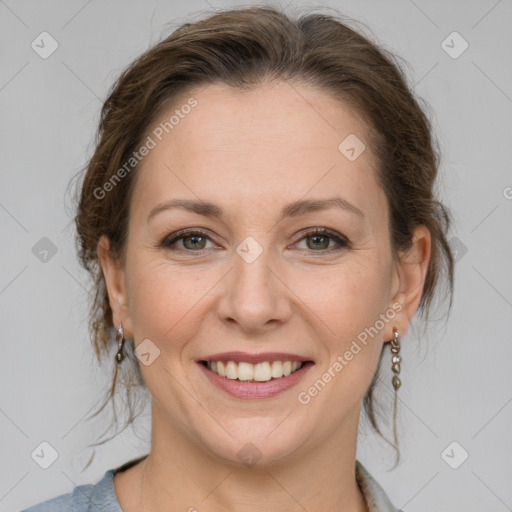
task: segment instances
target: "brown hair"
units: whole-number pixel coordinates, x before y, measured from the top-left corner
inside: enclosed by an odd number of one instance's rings
[[[115,394],[118,368],[113,358],[115,330],[105,284],[97,254],[97,245],[102,234],[109,238],[112,256],[124,260],[129,207],[137,165],[104,194],[98,192],[133,155],[156,120],[174,99],[193,87],[218,82],[237,88],[250,88],[269,80],[295,81],[313,85],[354,108],[364,118],[368,133],[368,142],[378,162],[378,180],[387,197],[390,210],[390,236],[395,257],[410,246],[414,227],[425,224],[432,236],[431,257],[419,309],[426,321],[440,280],[446,285],[449,293],[449,313],[453,294],[453,258],[446,236],[451,221],[448,209],[434,197],[434,189],[439,163],[439,149],[431,131],[431,124],[408,85],[404,72],[393,54],[348,26],[349,19],[318,13],[308,13],[295,19],[272,7],[254,7],[218,12],[197,22],[184,24],[133,62],[115,82],[102,108],[94,153],[87,164],[77,198],[78,206],[76,215],[77,247],[81,265],[91,273],[93,298],[89,313],[89,324],[96,356],[100,365],[106,356],[113,369],[112,385],[98,414]],[[131,393],[145,387],[132,348],[129,358],[133,364],[123,366],[130,415],[124,428],[133,421]],[[377,372],[364,399],[364,408],[373,427],[383,437],[375,418],[373,392],[377,382]],[[393,417],[396,450],[396,423]]]

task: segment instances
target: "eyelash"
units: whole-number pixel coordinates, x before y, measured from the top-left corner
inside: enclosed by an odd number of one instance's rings
[[[198,250],[182,249],[172,248],[172,245],[178,241],[188,237],[197,236],[204,237],[209,240],[214,241],[204,232],[196,230],[181,230],[165,238],[161,243],[159,247],[175,252],[199,255],[205,254],[208,250]],[[338,243],[340,247],[333,249],[327,249],[319,251],[311,251],[307,253],[308,255],[318,253],[319,255],[330,254],[351,248],[351,245],[349,241],[330,230],[323,228],[317,228],[303,234],[295,243],[299,242],[308,237],[318,235],[328,236],[331,239]],[[300,254],[307,254],[303,250]]]

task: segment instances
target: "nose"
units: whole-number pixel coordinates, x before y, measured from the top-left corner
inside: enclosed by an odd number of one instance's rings
[[[218,315],[222,321],[236,327],[245,333],[253,335],[262,334],[287,322],[291,315],[292,310],[290,298],[291,291],[287,288],[284,276],[279,271],[279,265],[271,256],[268,249],[264,249],[262,253],[252,262],[248,262],[236,252],[233,256],[233,267],[223,281],[222,294],[218,304]]]

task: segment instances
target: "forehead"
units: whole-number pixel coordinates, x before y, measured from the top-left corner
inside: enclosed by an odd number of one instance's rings
[[[261,205],[262,198],[269,203],[276,202],[280,204],[304,197],[317,198],[331,196],[336,192],[363,209],[373,201],[382,200],[382,191],[378,188],[375,176],[375,162],[366,139],[366,130],[361,118],[347,106],[312,86],[275,82],[256,86],[248,90],[235,89],[223,84],[213,84],[189,90],[174,102],[151,127],[149,133],[154,142],[154,146],[138,167],[132,207],[146,212],[159,202],[174,197],[200,198],[230,206],[242,201],[248,207]],[[365,144],[366,148],[354,161],[347,157],[345,140]],[[362,145],[355,149],[361,151]]]

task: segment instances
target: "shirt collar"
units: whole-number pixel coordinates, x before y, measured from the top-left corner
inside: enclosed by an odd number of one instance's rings
[[[356,460],[356,480],[366,501],[369,511],[370,512],[403,512],[394,506],[381,486],[371,475],[360,461]]]

